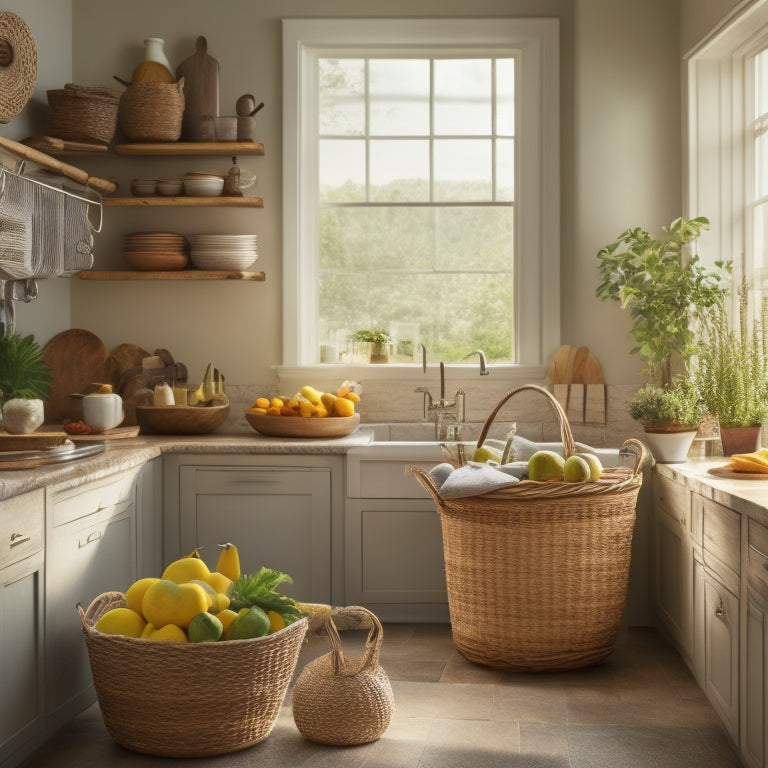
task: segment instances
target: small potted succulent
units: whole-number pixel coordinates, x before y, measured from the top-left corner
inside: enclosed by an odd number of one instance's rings
[[[347,338],[354,343],[368,344],[368,358],[371,363],[387,363],[389,359],[389,350],[392,339],[391,335],[388,330],[375,328],[373,329],[362,329],[354,332]]]
[[[8,336],[0,336],[0,407],[2,414],[2,427],[8,432],[14,434],[24,434],[32,432],[42,424],[44,419],[44,406],[43,399],[49,395],[51,384],[51,375],[50,368],[43,358],[43,353],[32,335],[24,336],[13,334]]]

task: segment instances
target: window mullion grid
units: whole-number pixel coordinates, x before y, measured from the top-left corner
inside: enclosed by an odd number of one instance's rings
[[[370,75],[369,60],[366,56],[364,60],[364,129],[365,155],[365,199],[367,203],[371,203],[371,197],[370,190],[371,186],[370,181],[370,140],[371,136],[370,127]]]
[[[497,201],[497,115],[497,57],[491,58],[491,191],[491,198],[493,202]]]

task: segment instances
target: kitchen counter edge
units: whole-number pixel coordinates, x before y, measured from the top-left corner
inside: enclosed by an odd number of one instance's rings
[[[186,436],[142,435],[135,438],[107,441],[105,451],[93,457],[22,470],[0,470],[0,501],[35,489],[52,485],[63,488],[72,487],[138,467],[166,453],[187,454],[226,454],[253,455],[266,454],[299,455],[345,454],[350,448],[363,447],[373,442],[374,432],[361,429],[346,437],[334,439],[290,439],[247,434],[196,435]]]

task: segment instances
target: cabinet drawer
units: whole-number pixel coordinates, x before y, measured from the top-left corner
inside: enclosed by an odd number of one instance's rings
[[[96,481],[88,484],[87,488],[77,487],[55,492],[52,497],[53,507],[52,522],[55,527],[109,508],[121,508],[134,502],[135,498],[137,472],[128,472],[107,479],[103,481]]]
[[[748,523],[748,582],[751,589],[764,600],[768,601],[768,528],[750,519]]]
[[[705,565],[714,571],[732,586],[734,578],[737,584],[740,577],[740,537],[741,515],[734,511],[710,499],[694,494],[693,504],[701,511],[703,561]]]
[[[653,478],[653,493],[654,505],[662,507],[667,513],[681,522],[686,528],[690,528],[690,493],[687,487],[655,472]]]
[[[0,569],[20,561],[40,551],[44,543],[44,491],[41,489],[13,497],[0,503]]]

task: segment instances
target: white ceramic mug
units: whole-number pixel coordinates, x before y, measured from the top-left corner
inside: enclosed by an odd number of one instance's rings
[[[96,430],[105,431],[117,427],[124,419],[123,401],[119,395],[112,393],[94,393],[85,396],[82,401],[83,407],[83,418],[86,424]]]

